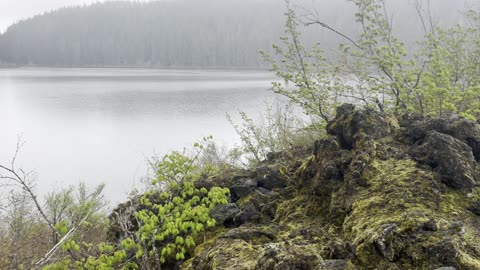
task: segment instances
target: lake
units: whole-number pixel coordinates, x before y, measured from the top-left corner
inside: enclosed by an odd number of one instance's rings
[[[188,147],[205,136],[211,135],[222,144],[232,145],[239,140],[234,130],[225,118],[226,113],[233,115],[240,109],[252,115],[258,115],[264,110],[266,101],[276,99],[269,89],[274,75],[265,71],[175,70],[99,69],[48,69],[26,68],[22,69],[0,69],[0,163],[6,164],[13,155],[18,135],[26,142],[19,156],[18,165],[26,169],[34,169],[38,172],[37,189],[40,194],[84,181],[91,186],[101,182],[107,183],[105,194],[112,204],[121,202],[134,187],[140,187],[140,179],[148,173],[147,158]]]

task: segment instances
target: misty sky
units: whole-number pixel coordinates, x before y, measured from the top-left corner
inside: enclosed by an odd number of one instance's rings
[[[8,26],[21,19],[30,17],[44,12],[56,9],[67,6],[89,4],[102,1],[96,0],[0,0],[0,32],[5,31]]]
[[[86,4],[91,4],[97,2],[108,1],[110,0],[0,0],[0,33],[4,32],[11,24],[22,19],[28,18],[46,11],[54,10],[62,7]],[[472,4],[477,2],[477,0],[463,0],[466,2]],[[160,1],[158,0],[134,0],[137,1]],[[458,0],[449,0],[453,2]],[[331,0],[335,2],[339,0]]]

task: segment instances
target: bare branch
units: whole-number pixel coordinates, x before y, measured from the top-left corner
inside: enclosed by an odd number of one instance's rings
[[[311,10],[303,7],[296,7],[299,9],[303,11],[302,17],[303,17],[307,20],[303,22],[302,23],[306,26],[314,25],[316,24],[328,30],[333,32],[349,41],[351,43],[357,48],[362,50],[363,48],[353,39],[348,36],[349,35],[344,34],[338,30],[321,21],[319,13],[314,4]]]
[[[325,23],[318,20],[314,20],[309,22],[304,23],[305,26],[308,26],[316,24],[320,25],[320,26],[329,30],[333,32],[346,39],[356,47],[360,49],[363,49],[360,45],[353,40],[353,39],[339,31]]]
[[[34,264],[34,269],[39,269],[48,262],[62,244],[71,237],[76,230],[83,224],[90,215],[92,211],[90,210],[79,223],[70,229],[53,248],[48,251],[43,258],[38,261]]]
[[[60,235],[55,228],[54,224],[50,220],[45,213],[42,207],[39,202],[37,197],[33,190],[34,186],[33,182],[30,178],[34,173],[34,171],[27,172],[22,169],[16,169],[15,163],[20,151],[24,144],[24,142],[21,138],[21,136],[19,136],[14,156],[9,167],[0,164],[0,173],[2,169],[8,175],[0,174],[0,179],[6,179],[11,181],[14,183],[27,193],[37,209],[42,218],[55,233],[60,236]]]

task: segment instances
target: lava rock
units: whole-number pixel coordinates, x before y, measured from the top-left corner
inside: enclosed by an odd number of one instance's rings
[[[428,231],[438,231],[438,225],[436,221],[432,219],[430,219],[430,220],[424,223],[422,227],[423,230]]]
[[[318,265],[319,258],[317,255],[302,249],[304,247],[295,245],[283,244],[273,244],[268,246],[258,260],[255,270],[307,270],[314,269],[315,266]]]
[[[469,208],[470,211],[479,216],[480,216],[480,201],[476,201],[478,202],[474,202]]]
[[[459,189],[470,189],[475,186],[478,173],[477,164],[473,155],[471,148],[463,142],[451,136],[434,131],[429,131],[423,144],[418,147],[413,151],[413,155],[419,162],[430,165],[432,168],[442,176],[442,182],[451,187]]]
[[[456,265],[457,261],[456,261],[459,254],[458,249],[455,244],[451,239],[445,239],[433,245],[426,248],[425,251],[428,256],[433,259],[444,265]]]
[[[272,241],[276,239],[276,236],[271,232],[263,230],[250,227],[241,226],[241,227],[233,229],[230,230],[223,235],[222,234],[221,238],[236,239],[241,239],[247,242],[252,241],[258,241],[258,238],[264,237],[270,240],[267,241]]]
[[[473,155],[478,162],[480,159],[480,126],[477,122],[459,117],[441,118],[424,118],[403,116],[400,122],[402,126],[406,127],[408,131],[408,135],[413,142],[421,141],[426,137],[429,132],[434,131],[440,133],[449,135],[465,143],[472,148]]]
[[[216,206],[212,209],[210,211],[210,217],[214,218],[216,220],[217,224],[223,224],[232,222],[236,216],[240,214],[241,210],[238,208],[236,204],[232,203],[228,204],[221,204]]]
[[[336,259],[334,260],[343,259],[353,259],[355,256],[355,247],[349,242],[335,241],[329,245],[329,259]]]
[[[266,166],[261,166],[256,169],[258,185],[267,189],[271,190],[275,188],[283,188],[287,186],[287,181],[286,177],[284,177],[280,171],[282,166],[278,165],[264,165]]]
[[[326,260],[322,262],[317,266],[316,270],[343,270],[347,269],[347,262],[344,260]]]
[[[240,179],[235,181],[235,182],[230,188],[231,193],[234,197],[234,200],[237,200],[238,198],[242,198],[246,196],[252,192],[257,188],[257,181],[256,179],[242,178]]]
[[[382,229],[382,230],[379,234],[378,238],[374,241],[374,246],[381,256],[391,261],[392,261],[394,256],[394,252],[392,246],[392,245],[389,240],[391,234],[395,232],[398,227],[398,225],[394,223],[390,224],[385,224]]]
[[[391,128],[384,115],[370,108],[359,110],[355,110],[355,106],[351,104],[344,104],[337,108],[337,109],[335,118],[327,124],[327,132],[332,135],[335,135],[342,148],[351,150],[355,147],[355,143],[363,136],[367,136],[373,139],[379,139],[385,137],[391,132]]]

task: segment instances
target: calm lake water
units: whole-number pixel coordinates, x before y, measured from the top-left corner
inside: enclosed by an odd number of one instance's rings
[[[91,185],[102,182],[107,183],[106,194],[112,205],[125,199],[128,192],[139,185],[139,179],[147,174],[146,159],[155,154],[159,155],[188,146],[205,136],[212,135],[218,142],[231,145],[239,139],[226,119],[225,113],[234,114],[241,109],[255,116],[265,109],[265,101],[275,99],[269,88],[274,75],[264,71],[163,70],[107,69],[0,69],[0,163],[7,163],[13,155],[18,135],[22,135],[25,143],[17,164],[27,169],[35,169],[38,174],[38,191],[42,194],[52,189],[75,184],[82,180]]]

